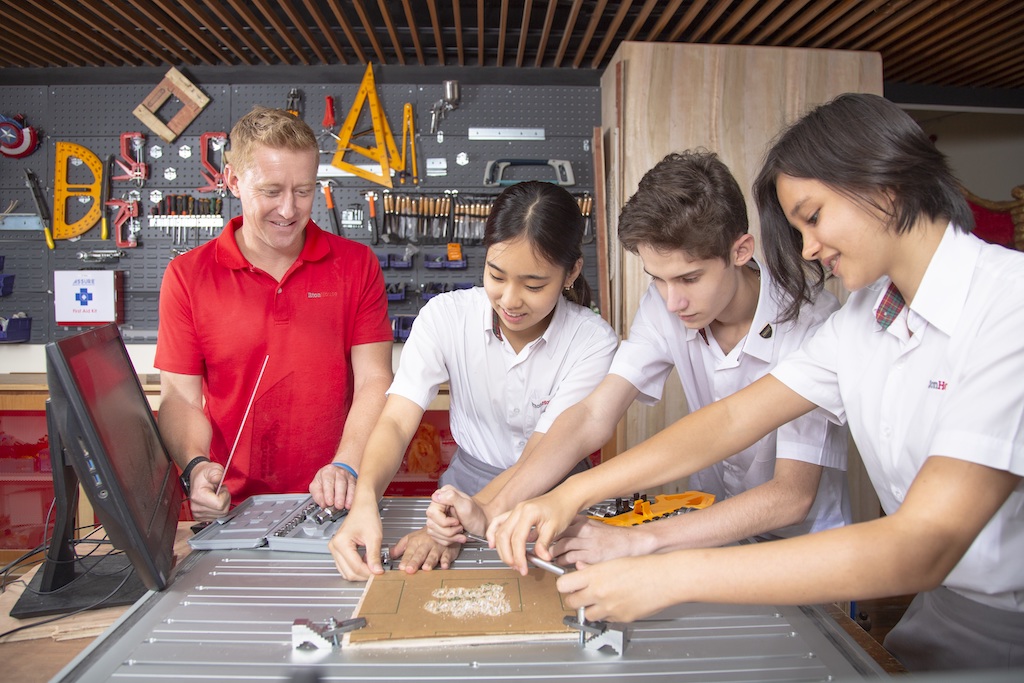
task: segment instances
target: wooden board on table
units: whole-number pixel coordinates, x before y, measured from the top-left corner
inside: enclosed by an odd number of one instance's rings
[[[430,647],[449,645],[470,645],[545,640],[571,641],[578,638],[578,631],[563,625],[563,617],[575,615],[574,611],[564,606],[555,585],[556,575],[535,568],[525,577],[510,569],[475,569],[471,570],[437,570],[410,574],[395,570],[371,577],[354,615],[368,620],[366,627],[345,634],[342,647],[383,648]],[[500,592],[508,602],[510,611],[500,616],[435,614],[427,608],[427,603],[452,600],[442,592],[460,588],[475,592],[486,584],[500,586]]]

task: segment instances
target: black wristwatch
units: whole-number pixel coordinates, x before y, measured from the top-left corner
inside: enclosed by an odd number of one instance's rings
[[[205,462],[210,462],[210,458],[203,456],[199,456],[191,459],[182,472],[180,479],[181,484],[187,498],[190,497],[191,489],[191,474],[194,468],[199,464]]]

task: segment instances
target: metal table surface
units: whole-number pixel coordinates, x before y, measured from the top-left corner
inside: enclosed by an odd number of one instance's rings
[[[330,556],[258,549],[192,552],[177,569],[172,586],[160,593],[149,593],[53,680],[69,681],[434,681],[467,680],[504,682],[550,680],[621,681],[802,681],[847,680],[885,676],[880,666],[819,607],[772,607],[683,604],[628,626],[625,653],[621,656],[581,649],[575,642],[453,647],[385,651],[327,650],[304,651],[292,648],[292,621],[303,618],[317,622],[350,617],[362,594],[364,583],[340,580]],[[422,525],[426,499],[387,499],[381,504],[386,543],[394,543],[404,534]],[[491,549],[466,547],[456,564],[457,568],[504,567]]]

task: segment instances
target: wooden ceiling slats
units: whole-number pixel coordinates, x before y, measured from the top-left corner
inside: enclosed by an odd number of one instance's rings
[[[557,0],[549,0],[541,35],[537,50],[534,66],[539,68],[543,66],[545,54],[550,37],[553,25],[555,13],[557,6]]]
[[[336,34],[336,30],[330,25],[319,4],[313,0],[302,0],[306,10],[310,15],[323,35],[336,59],[342,64],[348,64],[344,49],[338,40]]]
[[[520,26],[520,35],[516,58],[516,67],[522,67],[525,59],[529,33],[532,4],[532,0],[526,0],[524,6],[522,18]]]
[[[707,0],[694,0],[675,26],[666,39],[669,43],[678,39],[682,34],[692,23],[695,18],[707,3]]]
[[[112,12],[109,4],[99,0],[81,0],[80,7],[88,10],[101,21],[105,22],[105,26],[100,32],[113,42],[121,40],[123,44],[134,43],[144,50],[151,54],[156,64],[164,63],[168,60],[167,50],[162,44],[161,38],[148,25],[140,26],[138,22],[130,18],[121,12]]]
[[[250,9],[246,0],[227,0],[245,24],[266,47],[276,56],[280,63],[290,64],[290,60],[286,56],[282,48]],[[257,45],[257,51],[262,53],[263,49]]]
[[[620,28],[628,12],[632,5],[632,0],[624,0],[619,7],[612,19],[610,25],[606,28],[604,37],[601,42],[594,57],[591,62],[590,68],[597,68],[601,64]]]
[[[445,66],[445,48],[443,40],[443,32],[439,16],[436,5],[436,0],[428,0],[428,7],[435,39],[436,51],[440,65]]]
[[[573,61],[573,68],[579,68],[592,41],[604,10],[608,0],[599,0],[591,12],[591,16],[577,50],[577,54]]]
[[[295,28],[303,39],[311,52],[316,58],[315,63],[325,64],[329,61],[327,55],[320,42],[311,30],[308,20],[300,14],[294,3],[294,0],[276,0],[283,11],[290,21],[291,26]],[[284,30],[288,34],[290,27],[285,27]],[[302,54],[306,54],[303,50]]]
[[[700,20],[700,23],[686,39],[693,43],[699,42],[718,22],[725,10],[730,6],[723,2],[716,2],[712,7],[708,14]],[[742,16],[740,9],[744,6],[742,4],[732,12],[738,16]],[[676,36],[677,40],[680,37]]]
[[[776,46],[873,51],[881,53],[886,80],[919,85],[1024,88],[1024,57],[1018,48],[1023,28],[1015,20],[1021,9],[1021,0],[627,0],[500,0],[454,0],[440,8],[438,0],[211,0],[138,0],[126,4],[103,0],[2,0],[4,24],[0,29],[0,68],[160,66],[167,65],[241,65],[386,63],[427,66],[452,64],[507,67],[604,68],[622,40]],[[428,9],[433,40],[426,37]],[[445,40],[454,43],[446,54]]]
[[[561,66],[564,57],[572,38],[573,32],[582,4],[582,0],[574,0],[569,16],[567,20],[555,59],[554,64],[556,68]]]
[[[292,34],[285,25],[275,11],[273,6],[266,0],[249,0],[259,11],[276,34],[280,38],[284,41],[287,48],[291,50],[292,54],[304,65],[310,65],[311,63],[309,58],[295,40]],[[287,64],[293,64],[291,59],[287,58],[282,61]]]
[[[733,31],[738,24],[742,21],[759,5],[766,4],[756,0],[744,0],[739,6],[728,14],[725,19],[716,31],[709,38],[709,43],[721,43],[726,35]]]
[[[478,66],[484,66],[485,62],[485,39],[484,0],[477,0],[477,9],[478,57]]]
[[[733,45],[740,44],[748,44],[746,39],[754,30],[759,28],[764,24],[765,20],[779,9],[780,5],[784,4],[787,0],[773,0],[770,2],[765,2],[761,6],[752,16],[747,19],[733,35],[729,36],[728,43]],[[712,39],[712,42],[718,42],[718,39]]]
[[[498,68],[504,66],[505,43],[506,39],[508,18],[508,0],[501,0],[499,16],[498,37],[498,44],[496,58]]]
[[[138,19],[135,23],[140,27],[153,27],[155,40],[165,51],[173,54],[184,64],[212,63],[214,58],[192,36],[187,33],[176,32],[175,28],[176,22],[153,3],[136,3],[128,7],[116,6],[109,6],[110,11],[125,14],[132,12],[138,13]]]
[[[399,64],[404,66],[406,64],[405,57],[401,41],[399,39],[394,22],[391,17],[386,0],[377,0],[377,5],[387,33],[390,37],[395,54]]]
[[[340,4],[341,0],[328,0],[328,4],[333,14],[339,23],[349,42],[350,47],[356,55],[357,61],[363,65],[368,61],[361,45],[356,37],[354,29],[352,25]]]
[[[402,0],[403,8],[410,34],[417,60],[420,65],[425,65],[426,63],[419,35],[415,14],[410,4],[409,0]]]
[[[769,21],[761,26],[759,30],[752,36],[748,44],[758,45],[762,45],[766,44],[765,39],[773,34],[790,21],[796,14],[802,10],[809,0],[795,0],[791,2],[784,3]]]
[[[78,38],[84,39],[88,36],[106,36],[106,26],[89,13],[75,7],[74,12],[62,11],[58,12],[54,7],[38,7],[43,12],[56,23],[47,27],[47,34],[58,31],[65,36],[72,36],[77,45]],[[101,54],[109,55],[107,64],[116,66],[125,65],[132,65],[137,66],[144,62],[138,55],[133,58],[133,53],[123,48],[118,40],[102,39],[98,41],[94,38],[90,38],[90,45],[94,46]],[[88,25],[94,30],[88,33],[83,32],[78,22],[83,21],[83,17],[88,17]]]
[[[997,39],[1005,30],[1005,22],[1010,21],[1021,14],[1019,7],[1001,7],[989,0],[982,0],[977,13],[972,12],[969,19],[965,19],[962,11],[971,3],[963,3],[956,8],[961,11],[960,20],[946,22],[944,28],[934,30],[910,48],[896,71],[905,74],[916,74],[927,70],[934,64],[937,57],[953,60],[967,51],[974,52],[985,46],[980,43]],[[987,16],[982,13],[996,10]]]
[[[661,11],[655,23],[647,34],[644,40],[650,42],[657,40],[661,33],[671,20],[682,3],[682,0],[671,0]]]
[[[16,8],[8,8],[5,18],[15,30],[16,36],[11,45],[21,44],[27,46],[36,54],[51,60],[63,66],[82,66],[86,63],[80,54],[77,58],[74,52],[68,49],[66,41],[62,43],[55,34],[40,23],[36,17],[21,14]]]
[[[456,40],[456,49],[457,61],[459,66],[465,66],[465,57],[463,35],[463,26],[461,16],[461,12],[459,0],[452,0],[453,19],[454,29]],[[439,51],[441,58],[440,60],[443,64],[443,51]]]
[[[223,54],[222,42],[214,40],[208,31],[202,28],[203,25],[195,22],[189,21],[188,16],[176,11],[181,5],[177,2],[171,2],[167,0],[154,0],[154,4],[171,20],[167,23],[169,35],[173,34],[170,29],[175,23],[193,40],[205,48],[209,56],[201,59],[207,64],[230,63]]]
[[[375,28],[369,17],[363,4],[362,0],[351,0],[351,3],[355,9],[369,41],[380,64],[386,64],[387,62],[381,46],[376,34]]]
[[[873,0],[869,2],[859,2],[845,3],[828,11],[800,33],[794,36],[794,42],[814,47],[818,47],[825,41],[833,39],[855,26],[887,2],[889,0]]]
[[[828,9],[834,2],[834,0],[818,0],[812,5],[806,8],[778,30],[767,43],[769,45],[778,46],[782,45],[791,46],[793,45],[792,37],[796,34],[804,27]]]
[[[213,21],[208,8],[199,4],[196,0],[178,0],[179,4],[185,8],[194,19],[194,25],[203,28],[216,43],[230,51],[238,61],[245,65],[254,65],[254,56],[235,40],[236,34],[223,29],[220,22]],[[221,49],[215,49],[221,56],[222,63],[229,65],[234,64]]]

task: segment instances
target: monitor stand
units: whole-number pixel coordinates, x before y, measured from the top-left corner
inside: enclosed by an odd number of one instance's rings
[[[108,555],[105,550],[94,552],[94,556],[76,557],[73,544],[75,528],[75,513],[79,496],[79,482],[77,474],[65,460],[63,444],[47,401],[47,422],[49,435],[56,515],[51,541],[44,561],[9,615],[19,619],[130,604],[134,603],[148,591],[134,570],[128,557],[123,554]]]

